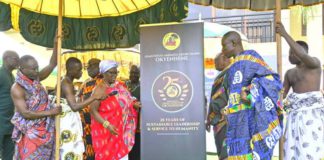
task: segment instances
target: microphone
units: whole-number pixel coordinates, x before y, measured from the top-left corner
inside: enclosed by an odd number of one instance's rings
[[[119,93],[117,92],[119,91],[115,90],[108,94],[109,96],[113,96]]]

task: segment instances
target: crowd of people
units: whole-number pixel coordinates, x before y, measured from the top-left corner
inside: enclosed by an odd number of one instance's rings
[[[140,91],[140,70],[138,66],[131,66],[129,80],[125,82],[118,81],[118,63],[111,60],[101,60],[94,58],[88,61],[87,70],[89,77],[81,86],[79,91],[75,91],[73,81],[82,77],[82,64],[79,59],[72,57],[66,61],[66,74],[61,81],[61,98],[60,105],[55,104],[55,93],[50,97],[40,82],[48,77],[57,64],[56,37],[54,48],[49,64],[45,68],[39,70],[38,62],[30,55],[19,57],[15,51],[6,51],[3,55],[3,64],[0,70],[0,154],[3,160],[11,160],[40,159],[49,160],[54,159],[55,143],[55,128],[54,117],[58,115],[60,119],[60,159],[109,160],[127,159],[134,160],[140,160],[140,140],[141,136],[140,119],[141,114]],[[286,72],[283,83],[277,73],[265,62],[260,54],[253,50],[244,50],[241,38],[237,32],[231,31],[224,35],[222,41],[222,52],[215,57],[215,69],[221,72],[216,78],[212,88],[206,124],[207,132],[213,126],[215,142],[219,159],[271,159],[274,148],[280,138],[284,137],[284,159],[312,159],[316,160],[324,157],[324,96],[320,89],[321,65],[319,60],[308,55],[308,46],[306,42],[293,40],[286,31],[281,23],[276,23],[276,30],[290,45],[289,62],[297,66]],[[17,75],[13,76],[12,71],[17,69]],[[285,128],[283,118],[287,114]],[[290,87],[293,92],[289,94]]]
[[[19,58],[18,54],[13,51],[6,51],[3,55],[3,64],[0,70],[1,79],[0,86],[1,94],[0,117],[1,121],[0,140],[0,157],[4,160],[20,160],[35,159],[50,160],[55,158],[55,116],[59,116],[60,126],[60,159],[75,159],[94,160],[123,159],[140,160],[140,145],[139,112],[141,107],[139,89],[140,82],[139,81],[140,69],[136,65],[131,66],[129,81],[123,82],[115,80],[118,74],[117,69],[118,65],[115,61],[107,60],[91,59],[88,61],[87,70],[89,77],[82,85],[80,90],[76,91],[73,84],[74,79],[79,79],[82,75],[82,64],[79,59],[72,57],[66,61],[66,75],[62,77],[61,82],[61,90],[60,105],[56,105],[56,93],[49,95],[40,82],[48,77],[57,64],[57,52],[56,50],[57,38],[55,38],[54,50],[48,65],[39,71],[38,63],[34,57],[26,55]],[[17,69],[17,75],[13,76],[12,71]]]

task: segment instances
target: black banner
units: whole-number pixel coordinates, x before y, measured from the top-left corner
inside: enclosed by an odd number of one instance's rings
[[[203,23],[182,23],[180,24],[146,25],[141,27],[141,33],[140,37],[141,47],[141,100],[142,104],[141,133],[141,160],[206,160],[205,124],[204,126],[204,87],[203,34]]]

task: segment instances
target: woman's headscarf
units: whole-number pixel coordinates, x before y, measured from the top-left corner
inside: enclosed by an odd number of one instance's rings
[[[117,62],[116,62],[112,60],[102,60],[99,65],[99,70],[101,74],[105,73],[107,71],[112,68],[117,67],[118,67],[118,66]]]

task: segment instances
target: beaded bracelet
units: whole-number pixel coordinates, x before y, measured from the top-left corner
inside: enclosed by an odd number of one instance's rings
[[[109,121],[105,120],[107,121],[103,121],[105,122],[102,124],[104,128],[108,128],[109,124],[110,125]]]

